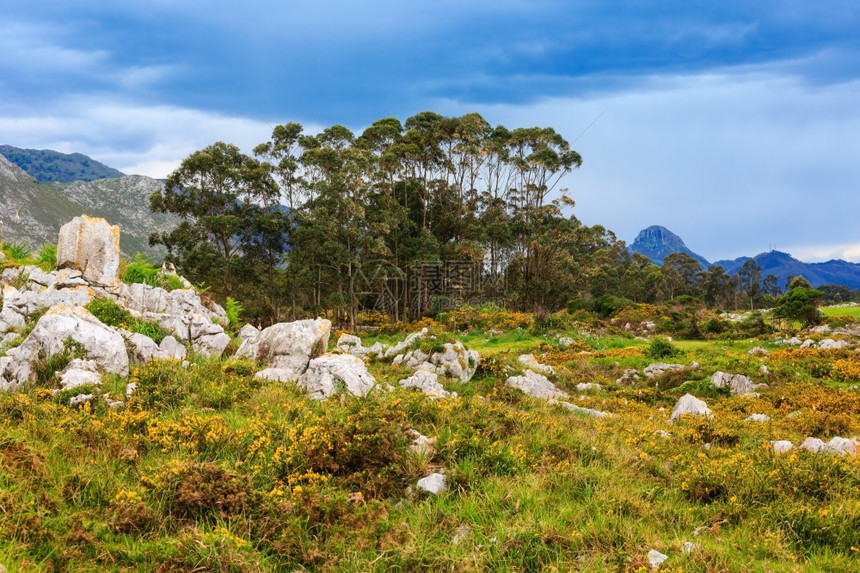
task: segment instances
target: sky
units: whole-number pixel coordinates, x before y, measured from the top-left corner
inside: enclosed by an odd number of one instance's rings
[[[377,119],[394,116],[402,120],[427,109],[449,116],[477,112],[494,125],[515,127],[550,126],[562,134],[583,157],[583,164],[560,183],[577,202],[572,213],[588,225],[601,224],[630,244],[642,228],[661,224],[682,237],[689,248],[712,261],[752,255],[776,248],[809,262],[839,258],[860,263],[860,3],[853,1],[695,1],[633,2],[557,0],[393,1],[126,1],[34,0],[27,2],[0,1],[0,145],[83,153],[124,172],[163,178],[188,155],[216,141],[232,142],[247,152],[270,137],[272,126],[295,120],[310,134],[339,123],[358,133]]]

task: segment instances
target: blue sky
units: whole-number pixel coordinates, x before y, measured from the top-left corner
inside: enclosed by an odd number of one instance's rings
[[[774,247],[809,261],[842,258],[860,263],[860,2],[696,2],[459,1],[173,2],[158,0],[107,3],[68,0],[0,3],[0,144],[81,152],[126,172],[163,177],[190,153],[219,139],[235,143],[247,151],[268,138],[273,124],[298,120],[309,133],[338,122],[358,132],[378,118],[395,115],[402,120],[424,109],[450,115],[477,111],[492,123],[513,127],[547,125],[560,131],[584,157],[583,167],[562,181],[577,202],[574,213],[587,224],[603,224],[629,243],[646,225],[662,224],[680,235],[690,248],[711,260],[756,254]]]

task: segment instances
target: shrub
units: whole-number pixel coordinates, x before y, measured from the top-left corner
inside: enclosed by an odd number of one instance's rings
[[[57,267],[57,244],[44,244],[40,250],[36,257],[36,264],[45,271],[49,272]]]
[[[225,304],[226,317],[227,317],[230,329],[235,331],[239,326],[240,317],[239,316],[243,311],[243,306],[237,301],[231,297],[227,297]]]
[[[96,318],[106,325],[116,327],[127,327],[134,319],[129,311],[125,309],[111,299],[103,298],[91,301],[86,307]]]
[[[666,339],[661,337],[658,337],[653,339],[648,348],[647,355],[654,359],[660,359],[673,357],[678,353],[678,349],[674,346]]]

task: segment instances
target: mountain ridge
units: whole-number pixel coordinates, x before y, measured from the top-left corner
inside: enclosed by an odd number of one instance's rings
[[[662,266],[665,257],[672,253],[683,252],[696,260],[703,269],[707,269],[710,264],[706,259],[689,249],[681,238],[665,227],[657,225],[653,225],[639,232],[635,240],[628,248],[632,252],[637,252],[646,256],[656,265]]]
[[[40,150],[19,148],[9,145],[0,145],[0,155],[40,182],[54,182],[93,181],[108,178],[122,178],[125,174],[117,170],[80,153],[67,154],[47,149]]]

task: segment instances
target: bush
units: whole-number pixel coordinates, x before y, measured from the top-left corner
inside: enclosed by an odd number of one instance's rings
[[[648,348],[647,355],[654,359],[660,359],[673,357],[679,352],[677,348],[670,343],[666,338],[658,337],[653,339]]]

